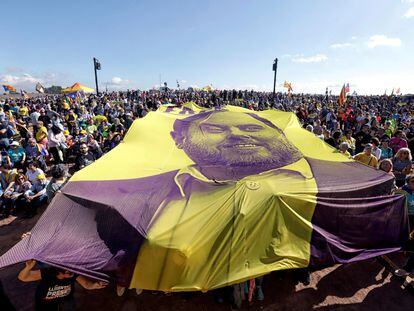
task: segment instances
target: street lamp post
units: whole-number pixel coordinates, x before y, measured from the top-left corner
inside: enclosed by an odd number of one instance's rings
[[[93,59],[94,63],[95,82],[96,86],[96,94],[99,95],[98,83],[97,74],[97,70],[101,70],[101,65],[99,61],[99,60],[94,57]]]
[[[276,88],[276,80],[277,72],[278,58],[275,58],[275,59],[273,63],[274,78],[273,89],[273,98],[275,98]]]

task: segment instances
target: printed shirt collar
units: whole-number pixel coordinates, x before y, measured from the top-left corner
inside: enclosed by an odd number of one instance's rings
[[[200,181],[211,184],[230,184],[238,182],[234,180],[213,180],[209,179],[205,176],[198,170],[196,165],[191,165],[183,168],[178,171],[174,178],[174,181],[178,188],[182,196],[185,197],[184,186],[186,182],[190,176]],[[276,172],[284,171],[288,171],[293,172],[301,176],[305,179],[312,179],[313,175],[312,171],[306,159],[302,157],[301,159],[293,163],[286,166],[262,172],[251,176],[268,176],[272,175]],[[240,180],[246,179],[250,176],[246,176]]]

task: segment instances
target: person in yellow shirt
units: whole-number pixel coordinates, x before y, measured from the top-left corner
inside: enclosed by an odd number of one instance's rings
[[[27,118],[29,115],[29,111],[27,107],[28,106],[26,106],[23,104],[22,104],[19,109],[19,115],[24,118]]]
[[[355,138],[352,137],[352,130],[347,130],[345,136],[342,136],[340,139],[341,142],[346,142],[348,145],[349,150],[348,151],[350,150],[353,155],[355,151]]]
[[[364,148],[364,151],[354,156],[354,160],[355,160],[366,165],[376,168],[378,167],[378,160],[372,153],[372,144],[368,143],[370,144],[366,144]]]
[[[42,121],[38,121],[38,129],[36,133],[36,141],[41,144],[46,146],[48,137],[48,133],[47,129],[44,125]]]

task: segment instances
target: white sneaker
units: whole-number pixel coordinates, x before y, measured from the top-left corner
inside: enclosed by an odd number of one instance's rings
[[[143,290],[144,289],[137,288],[136,291],[137,296],[138,295],[142,294]]]
[[[121,286],[117,285],[117,294],[118,296],[122,296],[125,292],[126,288]]]

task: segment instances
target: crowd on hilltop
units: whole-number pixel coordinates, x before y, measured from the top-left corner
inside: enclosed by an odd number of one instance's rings
[[[72,97],[61,95],[40,95],[29,98],[0,97],[0,210],[2,218],[13,216],[31,217],[36,214],[39,207],[47,204],[57,191],[63,187],[69,175],[89,165],[120,143],[135,119],[140,118],[164,105],[180,106],[190,101],[202,107],[214,107],[226,105],[237,105],[253,110],[278,109],[295,113],[302,126],[346,156],[383,171],[395,177],[395,189],[406,195],[410,220],[414,225],[414,176],[412,172],[412,154],[414,150],[414,96],[349,96],[344,103],[338,104],[338,97],[325,95],[268,93],[262,92],[227,90],[220,91],[175,90],[160,90],[115,92],[92,95],[78,94]],[[232,302],[238,306],[245,295],[245,288],[256,287],[255,297],[260,300],[264,298],[260,278],[246,285],[241,284],[233,293],[240,293]],[[298,282],[309,283],[309,271],[298,271]],[[414,259],[412,255],[405,267],[410,270],[414,267]]]
[[[144,117],[148,112],[166,104],[179,106],[187,102],[191,101],[202,107],[214,107],[228,104],[240,106],[254,110],[277,109],[294,112],[304,127],[346,155],[364,163],[385,170],[396,177],[396,186],[401,187],[412,170],[411,155],[414,149],[414,97],[406,96],[349,96],[344,104],[338,106],[337,97],[325,95],[289,94],[248,91],[226,90],[221,91],[175,90],[158,90],[117,92],[105,93],[98,95],[77,95],[73,98],[61,95],[47,95],[28,98],[0,98],[0,149],[1,171],[0,175],[1,213],[3,218],[22,211],[27,218],[35,214],[38,207],[46,203],[48,198],[63,185],[68,168],[71,173],[88,165],[119,144],[135,119]]]

